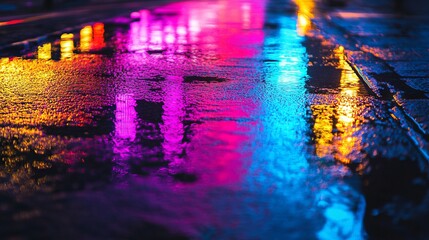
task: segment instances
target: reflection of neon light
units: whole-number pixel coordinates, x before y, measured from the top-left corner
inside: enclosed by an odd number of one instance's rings
[[[138,19],[142,16],[140,16],[140,12],[133,12],[130,14],[130,18],[137,19]]]
[[[91,50],[91,46],[93,38],[93,30],[91,26],[86,26],[80,30],[80,50],[83,52],[87,52]]]
[[[150,36],[151,50],[162,50],[163,48],[163,32],[160,30],[153,30],[152,28]]]
[[[74,43],[73,40],[74,35],[70,33],[65,33],[61,35],[60,45],[61,55],[61,59],[70,58],[73,56]]]
[[[315,5],[314,0],[295,0],[295,2],[298,7],[297,20],[297,24],[298,34],[304,37],[311,28],[311,21],[314,17],[314,11]]]
[[[298,14],[298,22],[297,26],[299,35],[304,36],[305,36],[308,31],[310,30],[311,26],[311,21],[306,15],[299,13]]]
[[[162,145],[166,159],[167,159],[173,162],[178,163],[178,156],[182,153],[183,149],[183,144],[184,132],[182,120],[185,114],[184,110],[183,95],[182,83],[183,79],[180,77],[167,77],[169,84],[166,85],[164,103],[163,107],[164,109],[164,113],[162,117],[163,121],[163,125],[161,129],[164,139]]]
[[[340,137],[341,139],[338,145],[338,153],[336,157],[338,160],[344,163],[350,163],[352,159],[350,159],[353,149],[358,149],[362,148],[361,145],[360,138],[355,137],[354,134],[359,128],[359,123],[356,118],[357,112],[356,98],[359,88],[359,79],[350,66],[345,60],[344,48],[341,46],[334,51],[339,60],[338,68],[341,69],[340,90],[341,101],[339,102],[338,111],[338,120],[337,127],[340,133]]]
[[[313,131],[315,137],[315,141],[316,155],[321,158],[326,156],[332,154],[332,142],[334,137],[333,130],[333,125],[334,107],[329,105],[312,105],[311,108],[314,120]]]
[[[5,57],[6,58],[0,58],[0,63],[3,64],[7,63],[11,60],[10,59]]]
[[[177,43],[183,45],[188,43],[187,38],[187,30],[186,25],[185,27],[183,22],[182,24],[179,20],[179,25],[178,25],[176,30],[177,38]]]
[[[320,204],[324,208],[324,217],[326,218],[326,222],[324,226],[317,234],[318,239],[322,240],[343,239],[355,240],[364,239],[363,221],[365,212],[365,207],[366,205],[364,197],[359,193],[350,187],[345,185],[340,186],[332,185],[329,189],[322,191],[320,196],[322,200]]]
[[[38,59],[46,60],[50,60],[52,57],[51,50],[52,48],[51,43],[47,43],[40,46],[38,48]]]
[[[263,142],[264,146],[270,146],[255,150],[256,160],[263,159],[265,164],[259,167],[264,169],[272,177],[287,181],[301,181],[305,175],[305,170],[309,167],[303,147],[303,141],[302,137],[308,127],[304,118],[306,110],[303,100],[306,92],[305,85],[307,77],[307,64],[308,60],[306,52],[306,48],[302,45],[303,37],[298,35],[296,28],[296,19],[291,17],[282,16],[278,18],[280,27],[278,32],[266,36],[264,45],[270,49],[265,52],[265,59],[279,59],[280,63],[267,66],[269,70],[264,70],[272,73],[266,79],[267,83],[270,87],[266,87],[268,96],[262,103],[261,107],[265,114],[261,118],[263,131],[257,136],[258,140]],[[279,44],[274,47],[270,47],[274,43]]]
[[[299,84],[300,88],[304,86],[304,81],[307,75],[307,64],[308,60],[302,57],[306,55],[306,49],[302,45],[303,37],[298,34],[296,29],[292,28],[294,23],[293,19],[283,17],[281,22],[284,27],[280,30],[279,37],[281,42],[285,42],[280,47],[279,56],[273,59],[279,59],[280,74],[278,80],[279,82],[293,84]]]
[[[165,43],[170,45],[171,44],[175,43],[176,39],[176,37],[174,33],[175,32],[173,26],[169,25],[167,25],[164,29],[164,33],[165,37],[164,41]]]
[[[131,142],[135,141],[137,129],[137,113],[135,109],[136,103],[133,94],[120,94],[116,96],[115,126],[114,145],[114,151],[117,156],[115,160],[116,164],[113,169],[117,173],[121,174],[126,173],[127,166],[122,161],[127,159],[130,155],[132,151],[132,147]]]
[[[17,20],[13,20],[2,22],[0,22],[0,26],[16,25],[17,24],[23,23],[26,21],[22,19],[15,19]]]
[[[102,23],[95,23],[93,26],[93,47],[96,51],[105,47],[104,34],[105,30],[104,29],[104,24]]]
[[[116,101],[115,124],[115,136],[120,139],[126,139],[132,141],[135,139],[137,126],[136,125],[137,113],[135,109],[136,103],[135,99],[134,99],[132,94],[121,94],[116,97]]]
[[[338,106],[322,105],[315,105],[311,106],[315,123],[313,129],[315,135],[316,149],[316,153],[318,157],[324,157],[329,155],[333,155],[335,159],[345,164],[349,164],[352,160],[353,156],[351,156],[354,150],[358,150],[362,148],[360,138],[354,136],[355,132],[359,130],[360,126],[357,116],[358,107],[356,98],[358,94],[359,86],[359,79],[345,59],[344,47],[340,46],[334,50],[335,57],[338,59],[337,69],[341,69],[340,88],[340,92],[338,98]],[[333,131],[334,126],[338,131],[338,133],[334,135]],[[334,125],[334,119],[337,119],[335,126]]]
[[[190,34],[190,38],[191,42],[195,43],[196,42],[199,40],[198,35],[201,31],[201,25],[200,20],[204,20],[200,18],[199,19],[199,15],[197,11],[190,11],[190,16],[188,24],[189,27],[188,28]]]
[[[242,3],[241,9],[242,11],[242,25],[243,29],[249,29],[251,26],[251,5],[248,3]]]

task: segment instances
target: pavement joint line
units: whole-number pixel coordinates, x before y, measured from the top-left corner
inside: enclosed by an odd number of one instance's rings
[[[427,161],[425,162],[429,162],[429,146],[428,142],[427,137],[418,132],[415,131],[414,127],[416,127],[414,123],[412,126],[408,123],[414,119],[408,115],[404,110],[404,109],[397,105],[395,107],[391,108],[391,117],[400,124],[401,127],[405,130],[407,135],[414,144],[415,146],[422,155],[422,157]]]
[[[346,58],[346,61],[351,67],[356,74],[365,84],[372,94],[379,98],[382,98],[382,96],[379,90],[369,79],[366,74],[363,73],[361,69],[350,60],[347,54],[345,54]]]
[[[346,59],[347,63],[351,66],[354,71],[358,76],[365,84],[377,98],[382,98],[382,96],[378,90],[379,90],[369,79],[365,73],[346,56]],[[427,141],[429,136],[429,135],[425,133],[425,131],[415,119],[407,113],[406,112],[403,107],[400,103],[401,102],[397,95],[392,92],[396,90],[389,88],[389,92],[391,95],[392,102],[400,109],[401,109],[403,114],[408,120],[412,122],[413,127],[417,128],[418,130],[423,136]],[[428,159],[429,162],[429,156],[427,159]]]
[[[425,139],[429,141],[429,134],[424,133],[426,132],[414,118],[404,110],[404,108],[401,103],[400,98],[399,100],[398,96],[395,95],[393,96],[394,102],[399,108],[403,110],[403,114],[411,121],[412,121],[416,128],[422,133],[425,138]]]

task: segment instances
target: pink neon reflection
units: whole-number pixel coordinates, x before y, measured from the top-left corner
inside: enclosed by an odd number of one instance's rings
[[[138,55],[139,64],[169,67],[168,72],[177,74],[177,77],[167,76],[162,87],[163,114],[160,128],[163,139],[162,146],[164,158],[171,163],[169,167],[183,169],[198,170],[199,183],[216,186],[223,185],[238,185],[244,182],[247,171],[246,159],[251,159],[250,153],[243,150],[245,146],[251,145],[252,140],[246,132],[252,131],[248,124],[243,124],[228,119],[251,119],[252,109],[258,108],[252,99],[247,99],[238,101],[230,96],[223,96],[219,91],[221,83],[214,83],[203,90],[193,91],[183,79],[183,75],[192,75],[193,72],[184,73],[180,65],[170,65],[165,63],[164,59],[168,58],[172,62],[184,62],[184,55],[197,67],[204,65],[208,68],[215,68],[217,64],[228,65],[237,65],[236,59],[254,58],[259,55],[264,41],[263,23],[264,24],[265,1],[228,1],[222,0],[208,3],[195,1],[174,3],[150,11],[141,11],[132,17],[140,17],[139,21],[132,22],[130,29],[127,48],[131,51],[142,53]],[[189,119],[189,113],[194,115],[190,118],[201,120],[201,123],[184,126],[184,120]],[[217,61],[216,64],[205,64],[201,58],[208,56],[214,56],[207,61]],[[186,109],[189,104],[196,105],[191,108],[199,111],[190,113]],[[235,88],[244,88],[240,83],[236,83]],[[238,68],[234,74],[240,75],[240,71],[245,71]],[[253,90],[249,87],[242,92]],[[204,57],[198,54],[204,51]],[[129,62],[136,62],[131,57]],[[159,54],[157,50],[161,50],[163,54]],[[243,132],[242,136],[236,132]]]
[[[131,147],[130,142],[134,141],[136,137],[137,125],[137,113],[135,109],[136,103],[133,94],[120,94],[116,96],[115,128],[114,145],[114,151],[117,156],[115,160],[116,164],[113,171],[121,175],[126,174],[127,165],[123,162],[130,156],[131,152]]]
[[[116,97],[116,102],[115,125],[115,137],[119,139],[126,139],[130,141],[134,140],[136,136],[136,130],[137,126],[136,125],[137,113],[135,109],[136,103],[135,99],[134,99],[132,94],[121,94]]]
[[[161,127],[161,131],[163,135],[164,141],[162,144],[162,146],[165,156],[165,158],[177,166],[180,164],[181,160],[180,155],[184,150],[184,146],[183,142],[184,132],[182,120],[183,120],[185,114],[184,110],[183,95],[183,83],[181,77],[176,77],[170,76],[166,79],[170,83],[166,85],[164,90],[165,92],[164,103],[163,107],[164,113],[162,117],[163,121],[163,125]]]
[[[155,10],[156,14],[180,13],[162,19],[153,15],[147,10],[140,11],[139,14],[135,13],[135,17],[140,17],[140,21],[132,22],[130,31],[129,50],[133,51],[160,50],[179,53],[184,51],[190,44],[191,52],[197,50],[193,44],[203,45],[205,51],[209,51],[214,56],[218,56],[222,59],[235,58],[246,58],[254,56],[259,50],[250,46],[262,42],[264,38],[264,32],[259,30],[263,27],[264,19],[264,15],[265,1],[252,1],[248,2],[234,1],[220,1],[209,4],[202,2],[183,2],[170,4]],[[228,27],[222,27],[228,25]]]

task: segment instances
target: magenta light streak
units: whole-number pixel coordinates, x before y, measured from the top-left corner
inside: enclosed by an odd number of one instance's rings
[[[179,77],[170,76],[165,79],[170,83],[165,85],[164,109],[164,113],[162,117],[163,121],[163,125],[161,127],[161,131],[163,135],[164,141],[162,145],[166,160],[168,160],[174,165],[178,167],[181,163],[180,155],[184,150],[184,145],[183,140],[184,136],[183,119],[185,114],[184,110],[183,95],[183,79]]]
[[[224,92],[218,92],[221,83],[217,83],[201,92],[202,95],[196,95],[182,78],[187,75],[193,75],[194,71],[182,73],[182,69],[175,69],[174,65],[168,65],[177,76],[166,76],[162,84],[162,95],[163,109],[162,122],[160,126],[162,137],[161,147],[165,158],[170,164],[169,169],[173,171],[198,169],[199,182],[212,186],[231,185],[237,186],[244,183],[248,172],[247,159],[252,159],[252,155],[242,149],[252,144],[253,139],[245,134],[253,129],[257,124],[241,123],[227,119],[232,118],[249,120],[253,112],[257,107],[252,99],[237,102],[235,98],[223,97]],[[140,20],[131,24],[128,49],[142,53],[138,55],[139,64],[151,64],[158,61],[163,65],[163,57],[174,62],[182,62],[183,55],[177,54],[185,52],[192,63],[199,67],[204,65],[207,69],[214,68],[219,64],[226,65],[236,65],[239,59],[253,58],[259,55],[264,41],[264,34],[263,30],[265,1],[214,1],[209,4],[205,2],[190,1],[170,4],[156,9],[151,12],[140,11]],[[188,118],[187,114],[193,114],[193,118],[204,120],[200,123],[192,124],[190,132],[185,132],[184,120]],[[116,138],[133,139],[125,136],[134,135],[117,129]],[[195,101],[197,111],[190,113],[185,111],[187,105]],[[248,85],[237,82],[234,87],[253,91]],[[206,61],[198,55],[200,51],[204,51],[206,56],[214,56]],[[117,115],[123,110],[118,106],[123,103],[117,103]],[[157,54],[155,50],[162,50],[163,54]],[[128,125],[128,121],[123,121],[124,127]],[[158,17],[164,14],[169,17],[163,18]],[[184,134],[191,134],[191,138],[187,138]],[[150,99],[156,102],[161,99]],[[121,149],[129,151],[126,147]],[[147,97],[143,95],[139,98]]]
[[[135,109],[136,103],[135,99],[134,99],[132,94],[121,94],[116,97],[115,130],[115,137],[119,139],[126,139],[130,141],[134,140],[136,136],[136,127],[137,129],[136,123],[137,113]]]
[[[130,154],[130,143],[134,141],[136,137],[137,125],[137,113],[135,109],[136,103],[133,94],[120,94],[116,96],[115,128],[114,143],[114,152],[117,156],[115,160],[117,165],[113,170],[121,175],[126,173],[126,165],[122,162],[127,159]]]

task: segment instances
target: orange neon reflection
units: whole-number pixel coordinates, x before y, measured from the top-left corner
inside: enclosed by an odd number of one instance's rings
[[[301,36],[305,36],[311,28],[312,26],[311,20],[314,18],[314,12],[315,4],[314,0],[295,0],[295,4],[296,4],[298,8],[297,15],[297,26],[298,34]]]
[[[93,26],[93,49],[95,50],[99,50],[105,47],[104,32],[105,34],[104,24],[102,23],[95,23]]]

